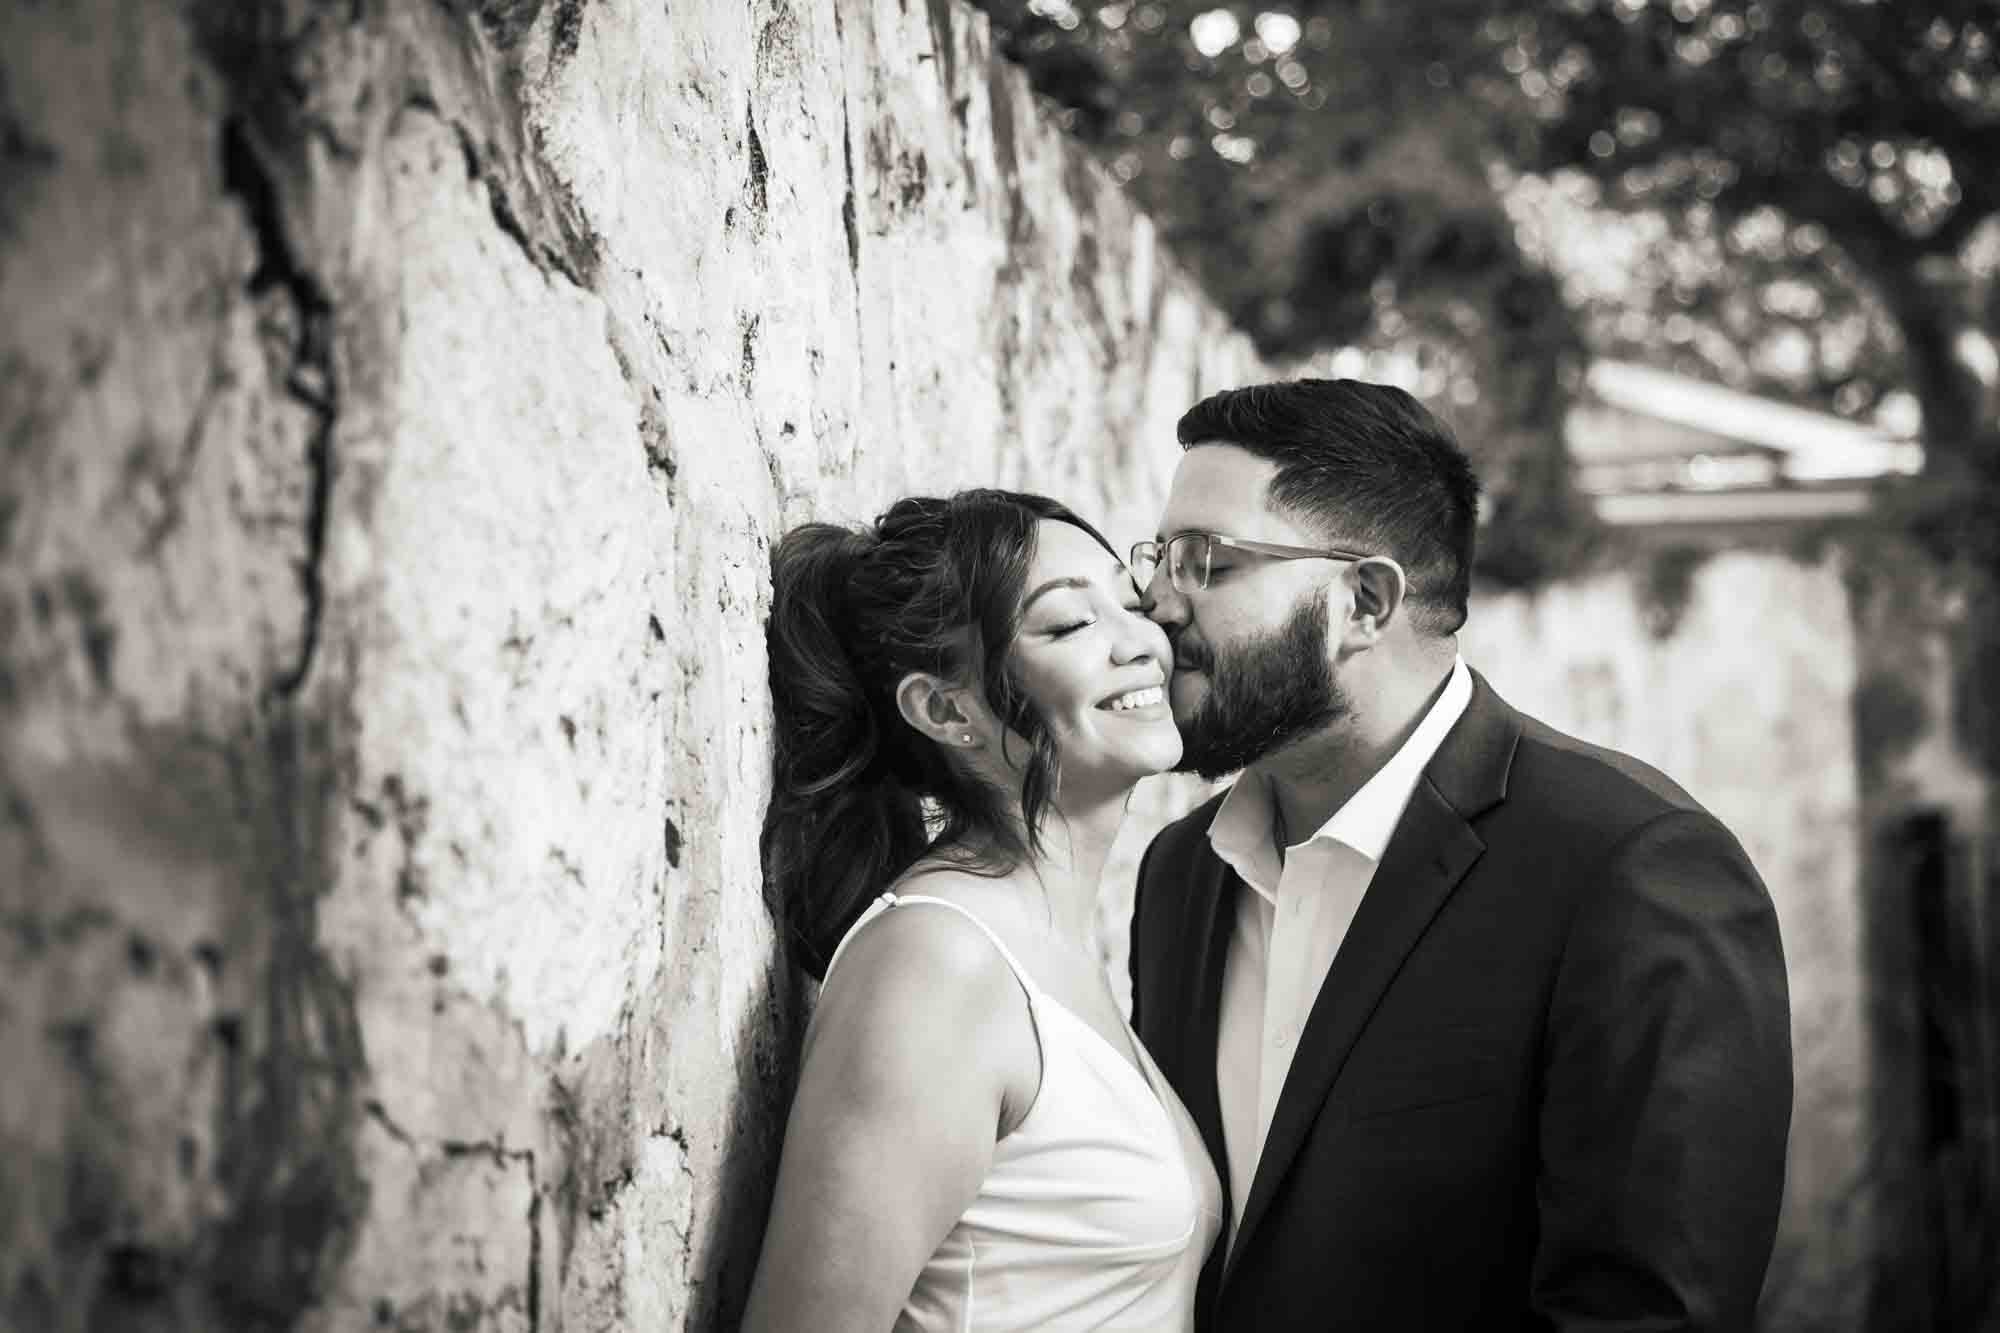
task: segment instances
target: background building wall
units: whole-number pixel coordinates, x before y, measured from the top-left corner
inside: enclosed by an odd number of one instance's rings
[[[0,1056],[0,1323],[13,1328],[711,1329],[731,1325],[754,1259],[803,1006],[760,902],[756,836],[768,784],[764,623],[770,541],[806,517],[867,518],[899,494],[994,482],[1060,494],[1124,541],[1148,533],[1174,459],[1172,420],[1198,394],[1257,374],[1247,347],[1154,247],[1152,228],[1043,117],[978,20],[951,0],[594,0],[339,5],[0,0],[0,550]]]

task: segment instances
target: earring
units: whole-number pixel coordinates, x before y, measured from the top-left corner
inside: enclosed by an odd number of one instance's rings
[[[968,731],[962,734],[962,742],[968,744],[972,743],[974,739],[974,734]]]

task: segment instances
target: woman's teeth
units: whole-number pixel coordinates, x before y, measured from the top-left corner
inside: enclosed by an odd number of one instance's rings
[[[1126,711],[1164,702],[1165,696],[1163,687],[1156,685],[1133,691],[1117,697],[1100,706],[1111,711]]]

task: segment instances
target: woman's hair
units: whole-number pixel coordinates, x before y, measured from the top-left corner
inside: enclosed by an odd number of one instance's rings
[[[1041,520],[1071,523],[1112,549],[1097,530],[1055,500],[1031,494],[976,488],[947,497],[902,499],[864,530],[813,522],[785,534],[773,552],[774,601],[767,630],[775,730],[774,787],[763,830],[762,847],[770,904],[800,962],[820,978],[840,938],[873,898],[924,855],[936,851],[982,873],[1001,873],[1039,849],[1039,823],[1058,784],[1058,758],[1051,734],[1007,666]],[[967,682],[980,690],[996,717],[1030,744],[1017,801],[973,774],[903,719],[894,696],[911,671]]]

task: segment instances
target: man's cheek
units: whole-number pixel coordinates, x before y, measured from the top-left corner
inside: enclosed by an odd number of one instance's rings
[[[1171,708],[1177,722],[1185,722],[1192,714],[1205,696],[1208,688],[1208,681],[1204,674],[1188,671],[1176,671],[1171,678],[1168,689]]]

